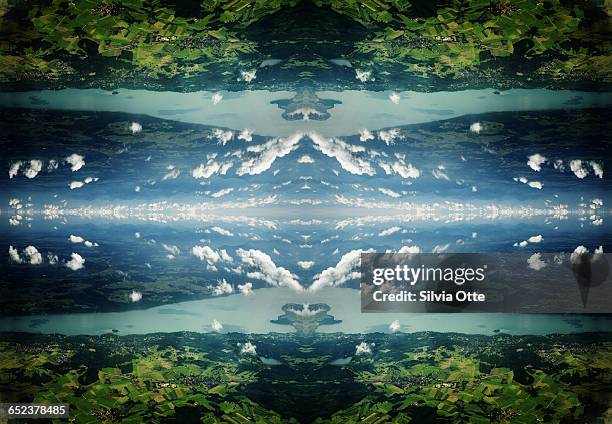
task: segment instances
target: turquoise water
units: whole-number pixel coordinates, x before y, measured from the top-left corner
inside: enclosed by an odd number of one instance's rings
[[[346,91],[340,92],[317,92],[318,98],[342,101],[329,110],[331,117],[323,121],[287,121],[280,116],[283,111],[270,101],[293,98],[295,93],[284,91],[266,91],[222,92],[223,99],[214,105],[212,98],[215,93],[205,91],[188,93],[122,89],[113,93],[98,89],[65,89],[54,91],[0,93],[0,107],[94,111],[109,111],[142,114],[189,123],[205,124],[235,129],[248,128],[262,136],[283,136],[302,131],[318,131],[328,136],[343,136],[355,134],[362,128],[374,129],[428,122],[471,114],[507,111],[570,109],[597,107],[607,107],[612,105],[612,95],[605,93],[535,89],[516,89],[500,92],[490,89],[427,93],[405,91],[397,93],[400,97],[397,104],[390,100],[391,92]]]
[[[332,307],[330,314],[341,320],[340,324],[319,327],[319,332],[340,332],[349,333],[390,332],[388,327],[392,321],[399,320],[402,332],[432,331],[490,335],[501,332],[515,335],[610,331],[610,318],[605,316],[512,314],[361,314],[360,309],[360,291],[355,289],[331,288],[315,292],[297,293],[287,288],[263,288],[249,296],[237,295],[185,302],[126,312],[66,314],[56,315],[37,315],[18,317],[4,317],[0,319],[0,331],[22,331],[76,335],[80,334],[95,335],[119,330],[119,334],[137,334],[184,331],[211,332],[213,319],[219,321],[224,327],[223,332],[267,333],[272,332],[293,332],[292,327],[273,324],[269,321],[282,314],[281,307],[286,303],[327,303]]]

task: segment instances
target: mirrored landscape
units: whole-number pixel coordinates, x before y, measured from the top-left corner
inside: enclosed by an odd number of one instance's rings
[[[570,267],[577,255],[600,255],[605,284],[609,284],[607,254],[612,248],[608,171],[611,159],[609,5],[526,1],[415,2],[399,1],[213,1],[194,4],[152,1],[70,2],[55,0],[27,8],[22,4],[1,5],[0,140],[6,174],[0,182],[0,223],[6,257],[0,263],[0,402],[68,403],[73,422],[395,423],[424,422],[607,422],[610,418],[611,314],[421,313],[362,313],[360,293],[361,253],[478,253],[525,254],[529,258],[512,273],[536,278],[550,270],[541,255],[554,253],[556,264]]]

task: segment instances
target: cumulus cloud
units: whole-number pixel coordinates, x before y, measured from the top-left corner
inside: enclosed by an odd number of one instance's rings
[[[80,269],[84,268],[85,259],[78,254],[73,252],[72,254],[71,252],[71,258],[70,260],[66,262],[65,266],[70,269],[74,271],[80,270]]]
[[[298,148],[299,143],[303,136],[300,132],[284,138],[274,138],[262,144],[249,146],[246,152],[254,156],[246,158],[241,164],[236,173],[240,176],[247,174],[252,175],[257,175],[262,173],[269,169],[277,158],[283,157]]]
[[[9,262],[17,263],[19,264],[23,262],[19,254],[17,249],[12,246],[9,246],[8,253],[9,251]]]
[[[22,162],[21,161],[18,161],[11,163],[9,167],[9,179],[16,177],[22,164]]]
[[[302,291],[303,288],[298,281],[298,277],[283,267],[278,267],[272,260],[270,256],[259,250],[253,249],[247,250],[240,248],[235,252],[243,263],[252,269],[246,273],[247,277],[262,280],[274,286],[288,287],[297,291]]]
[[[388,236],[397,232],[401,230],[401,228],[396,226],[394,226],[382,231],[378,234],[379,237],[383,237]]]
[[[218,104],[223,98],[223,96],[221,93],[217,92],[212,95],[211,99],[214,105]]]
[[[250,82],[256,79],[256,69],[251,69],[253,70],[241,70],[240,73],[240,77],[239,79],[246,82]]]
[[[393,92],[389,94],[389,100],[396,105],[400,103],[400,99],[401,99],[400,95],[394,92]]]
[[[604,172],[602,163],[594,161],[590,161],[589,163],[591,166],[596,176],[600,178],[600,179],[603,178],[603,174]]]
[[[580,179],[581,179],[585,178],[588,174],[588,169],[586,168],[585,163],[581,160],[571,160],[570,163],[570,168],[573,173]]]
[[[241,348],[241,354],[245,355],[256,355],[256,345],[248,341],[242,345]]]
[[[547,161],[547,158],[538,153],[537,153],[528,157],[528,159],[527,163],[530,168],[537,172],[541,171],[541,165]]]
[[[400,248],[397,252],[398,253],[413,254],[422,252],[419,246],[414,245],[412,246],[404,246]]]
[[[353,174],[360,175],[374,175],[375,171],[370,162],[359,154],[366,154],[366,149],[362,146],[354,145],[335,138],[326,138],[310,132],[309,136],[314,143],[314,147],[328,157],[335,158],[339,163],[343,169]]]
[[[366,82],[371,80],[371,71],[366,70],[362,70],[356,69],[356,79],[360,80],[362,82]]]
[[[374,249],[364,250],[358,249],[360,250],[353,250],[343,255],[339,262],[333,267],[329,267],[319,274],[315,275],[314,280],[309,290],[313,291],[318,290],[324,287],[330,287],[342,285],[346,282],[360,277],[360,272],[356,270],[360,265],[361,253],[370,253],[374,252]]]
[[[401,197],[401,194],[394,191],[393,190],[381,187],[377,189],[379,190],[378,191],[388,196],[395,198]]]
[[[85,184],[84,182],[80,181],[74,181],[69,184],[69,187],[71,190],[80,188],[84,186]]]
[[[315,263],[314,261],[298,261],[297,263],[299,267],[306,270],[312,267]]]
[[[239,283],[238,287],[237,285],[239,292],[246,296],[253,294],[253,284],[249,282],[246,283],[241,285]]]
[[[64,160],[70,165],[72,173],[80,170],[85,164],[84,156],[74,153],[65,158]]]
[[[24,174],[27,178],[31,179],[35,178],[42,169],[44,163],[40,160],[34,159],[28,162],[28,167],[25,169]]]
[[[231,257],[224,249],[218,252],[208,246],[199,246],[197,245],[192,248],[192,254],[202,261],[207,263],[207,269],[215,271],[216,269],[216,264],[220,262],[233,262]]]
[[[304,155],[299,158],[298,158],[297,162],[303,164],[310,164],[315,162],[315,160],[308,155]]]
[[[85,241],[83,237],[80,236],[70,235],[69,240],[73,243],[82,243]]]
[[[374,135],[369,130],[364,128],[359,131],[360,135],[360,141],[365,142],[369,141],[374,139]]]
[[[390,129],[388,130],[382,130],[378,132],[378,138],[383,141],[384,141],[387,146],[388,146],[393,143],[395,139],[399,136],[400,133],[398,129]]]
[[[228,143],[227,142],[233,139],[234,134],[231,130],[214,129],[212,132],[212,138],[213,136],[216,140],[217,138],[218,143],[224,146]]]
[[[218,226],[213,226],[215,227],[211,227],[211,231],[213,231],[221,235],[227,236],[230,237],[234,235],[232,232],[223,228]]]
[[[535,181],[531,181],[527,183],[528,186],[534,188],[538,189],[542,189],[543,188],[543,184],[541,182]]]
[[[229,169],[233,166],[233,162],[218,162],[213,159],[215,158],[209,158],[207,162],[199,165],[199,166],[192,170],[192,176],[197,179],[202,178],[210,178],[214,174],[218,173],[222,175],[225,175]]]
[[[356,345],[356,355],[368,355],[372,353],[371,347],[374,344],[370,345],[366,342],[362,342],[358,345]]]
[[[546,267],[547,266],[546,262],[541,259],[541,253],[536,253],[532,255],[527,259],[528,267],[537,271],[538,271]]]
[[[471,124],[469,130],[473,133],[478,134],[482,131],[483,127],[481,123],[479,122],[475,122]]]
[[[137,122],[131,122],[131,123],[129,128],[133,135],[141,132],[143,128],[141,124]]]
[[[389,326],[389,330],[394,333],[398,331],[401,327],[399,320],[394,320]]]
[[[538,236],[533,236],[529,237],[527,241],[530,243],[539,243],[543,241],[543,236],[541,235],[536,235]]]
[[[212,292],[211,292],[213,296],[219,296],[233,293],[234,289],[232,285],[228,283],[224,278],[223,280],[219,282],[217,286],[213,287]]]
[[[420,176],[420,171],[410,163],[406,163],[404,159],[399,159],[391,163],[381,162],[380,161],[379,165],[385,172],[388,175],[395,173],[399,174],[403,178],[410,178],[415,179]]]
[[[211,197],[217,198],[222,197],[230,193],[235,190],[232,188],[224,188],[226,189],[222,189],[216,192],[211,194]]]
[[[216,332],[221,332],[223,329],[223,325],[216,319],[214,319],[211,325],[212,330]]]
[[[134,303],[137,302],[139,302],[142,298],[142,293],[137,291],[132,291],[129,297],[130,297],[130,301]]]
[[[252,140],[253,131],[247,128],[246,128],[242,130],[238,136],[238,139],[241,140],[248,142],[251,142]]]
[[[31,245],[29,245],[24,249],[24,253],[27,259],[25,260],[28,262],[32,265],[37,265],[41,264],[43,260],[41,255],[37,248]]]

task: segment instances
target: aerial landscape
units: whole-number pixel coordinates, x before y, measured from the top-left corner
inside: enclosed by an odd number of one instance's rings
[[[69,422],[286,423],[612,423],[612,304],[609,265],[612,235],[608,206],[612,198],[607,179],[611,163],[612,3],[608,1],[471,0],[467,1],[349,0],[29,0],[0,3],[0,139],[5,169],[1,185],[0,226],[5,257],[0,263],[0,403],[69,405]],[[489,309],[453,313],[433,300],[418,312],[364,308],[363,257],[376,253],[395,255],[501,255],[507,285],[494,294],[523,302],[520,306],[489,300]],[[6,416],[0,405],[0,422],[33,422],[27,417]],[[65,418],[48,416],[34,422],[66,422]]]

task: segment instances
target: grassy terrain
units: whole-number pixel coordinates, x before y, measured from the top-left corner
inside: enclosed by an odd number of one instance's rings
[[[612,362],[612,339],[610,334],[589,334],[545,336],[473,336],[435,333],[350,335],[336,334],[304,339],[289,335],[270,334],[266,335],[173,333],[138,336],[45,336],[20,333],[0,335],[0,394],[5,401],[70,403],[73,422],[229,422],[234,423],[257,422],[377,423],[384,422],[506,422],[519,423],[552,422],[606,422],[610,417],[610,366]],[[259,356],[278,359],[278,365],[267,366],[254,354],[242,352],[241,348],[247,341],[255,345]],[[355,355],[355,346],[363,341],[371,347],[371,354]],[[341,365],[331,363],[332,359],[351,356],[352,360]]]
[[[273,88],[303,83],[349,87],[359,86],[363,83],[355,78],[357,70],[368,73],[367,85],[376,89],[409,87],[428,91],[436,84],[460,87],[482,85],[517,86],[586,83],[611,83],[610,26],[611,4],[608,0],[599,6],[587,1],[568,3],[557,0],[483,0],[431,2],[410,2],[406,0],[206,0],[199,4],[153,0],[52,0],[47,2],[22,2],[0,5],[0,80],[7,88],[16,83],[18,87],[61,86],[88,86],[114,88],[125,85],[153,89],[168,87],[184,91],[208,88],[243,89],[251,86]],[[244,79],[242,72],[253,72],[265,59],[278,59],[283,64],[273,72],[263,68],[254,79]],[[330,64],[334,51],[353,65],[348,69]],[[358,38],[337,29],[347,27],[345,18],[362,29],[350,29]],[[324,27],[316,27],[318,21],[326,21]],[[348,48],[340,47],[350,39]]]

